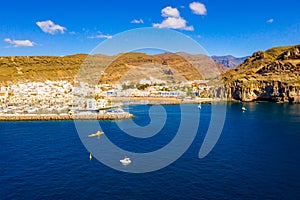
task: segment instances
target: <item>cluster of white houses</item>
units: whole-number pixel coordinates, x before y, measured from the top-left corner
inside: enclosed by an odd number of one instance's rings
[[[147,87],[142,89],[132,88],[128,88],[124,89],[120,83],[113,86],[106,84],[91,86],[87,83],[81,82],[74,85],[67,81],[50,81],[48,80],[44,82],[29,82],[14,84],[4,87],[5,86],[0,87],[0,114],[6,114],[47,113],[57,114],[62,113],[94,111],[103,110],[111,106],[109,101],[110,97],[165,97],[184,98],[188,96],[186,89],[197,95],[198,90],[208,90],[209,88],[205,81],[198,81],[181,83],[175,87],[167,86],[162,82],[159,84],[151,85],[151,81],[142,80],[142,84],[147,84]]]

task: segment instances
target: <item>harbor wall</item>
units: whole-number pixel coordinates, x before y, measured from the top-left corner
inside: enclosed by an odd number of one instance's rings
[[[63,120],[118,120],[134,118],[134,115],[133,115],[129,113],[109,113],[105,114],[76,114],[72,115],[64,114],[12,114],[0,115],[0,121],[34,121]]]

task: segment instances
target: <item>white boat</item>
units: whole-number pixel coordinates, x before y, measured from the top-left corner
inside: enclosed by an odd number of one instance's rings
[[[242,107],[242,111],[246,111],[247,109],[244,107]]]
[[[130,158],[126,157],[124,159],[120,160],[120,163],[124,165],[129,165],[131,162]]]
[[[201,109],[201,104],[199,104],[198,107],[198,109]]]
[[[121,108],[115,108],[117,109],[108,110],[107,113],[112,113],[116,114],[125,113],[125,111]]]

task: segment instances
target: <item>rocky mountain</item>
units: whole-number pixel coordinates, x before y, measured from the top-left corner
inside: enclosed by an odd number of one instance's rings
[[[247,59],[238,67],[230,70],[223,74],[223,80],[225,85],[226,97],[243,101],[254,101],[261,100],[279,102],[300,102],[300,44],[295,46],[279,47],[270,49],[266,51],[260,51],[255,53]]]
[[[237,58],[231,55],[226,55],[228,56],[211,56],[212,59],[216,62],[228,68],[233,68],[238,66],[244,62],[248,57],[249,56],[245,57]]]
[[[149,55],[142,53],[125,53],[114,56],[98,55],[92,55],[80,54],[60,57],[56,56],[16,56],[0,57],[0,83],[5,85],[9,82],[27,81],[62,80],[67,80],[73,82],[75,77],[80,81],[108,83],[114,83],[127,80],[134,81],[151,77],[172,82],[212,78],[217,74],[219,75],[227,70],[224,66],[217,64],[208,57],[204,55],[192,55],[184,53],[167,53],[155,55]]]

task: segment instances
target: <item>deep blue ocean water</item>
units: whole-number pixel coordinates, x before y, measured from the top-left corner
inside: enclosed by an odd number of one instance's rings
[[[246,113],[241,111],[242,103],[231,103],[227,105],[226,120],[221,136],[213,150],[203,159],[198,159],[198,154],[210,121],[211,104],[203,105],[200,112],[201,118],[198,133],[192,144],[180,158],[170,165],[158,171],[138,174],[121,172],[110,168],[94,159],[89,160],[89,153],[85,148],[78,135],[73,121],[0,122],[0,184],[0,199],[300,199],[300,105],[292,104],[260,103],[249,103],[244,105],[247,109]],[[141,152],[148,152],[161,148],[174,138],[179,123],[180,107],[176,106],[164,106],[168,115],[166,124],[160,133],[150,138],[140,139],[129,136],[121,132],[116,123],[112,121],[100,121],[101,126],[108,138],[120,147],[128,151]],[[130,106],[130,111],[136,115],[135,122],[143,127],[150,122],[148,112],[150,106],[142,105]],[[198,105],[183,105],[187,106],[194,106],[196,111]]]

